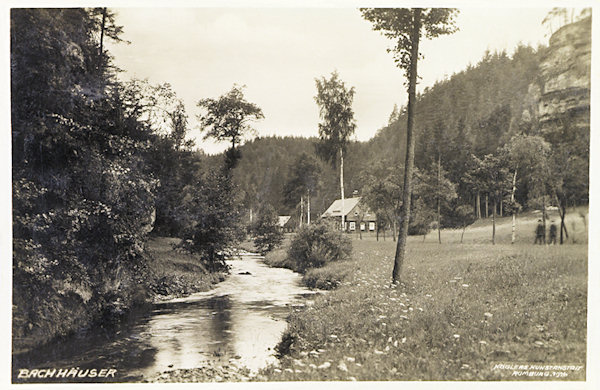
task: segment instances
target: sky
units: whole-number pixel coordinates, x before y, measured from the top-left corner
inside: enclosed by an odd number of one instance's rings
[[[184,100],[192,129],[189,135],[196,140],[196,145],[209,153],[218,153],[229,145],[202,140],[195,115],[201,112],[195,103],[202,98],[216,98],[230,90],[234,83],[245,86],[245,98],[262,108],[265,118],[253,125],[260,136],[277,135],[318,136],[318,106],[313,99],[316,93],[315,78],[327,77],[336,69],[346,85],[355,87],[354,109],[357,126],[355,138],[363,141],[372,138],[378,129],[386,125],[395,104],[402,105],[407,101],[404,72],[395,66],[392,55],[386,51],[393,43],[371,28],[356,8],[236,8],[115,8],[118,23],[124,26],[123,38],[132,44],[107,44],[117,66],[125,70],[121,78],[148,78],[151,83],[170,83],[178,96]],[[458,33],[422,42],[421,48],[424,58],[419,62],[420,90],[479,61],[486,51],[506,50],[509,55],[519,43],[535,45],[548,43],[548,29],[540,24],[550,8],[462,8],[457,18]]]

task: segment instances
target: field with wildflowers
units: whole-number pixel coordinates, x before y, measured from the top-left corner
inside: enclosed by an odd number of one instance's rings
[[[330,266],[346,265],[347,275],[339,287],[318,297],[312,305],[291,315],[288,329],[279,347],[281,364],[264,369],[257,380],[295,381],[352,380],[527,380],[556,379],[556,376],[539,377],[517,376],[515,370],[498,368],[497,364],[542,365],[585,364],[586,353],[587,281],[587,245],[569,243],[562,246],[533,246],[533,228],[513,245],[505,243],[510,232],[510,221],[499,221],[500,244],[492,245],[485,238],[489,232],[481,223],[463,244],[459,244],[460,233],[443,234],[443,238],[454,237],[442,244],[420,237],[410,237],[401,286],[390,288],[395,243],[390,240],[377,242],[373,239],[353,240],[353,255],[348,261]],[[561,380],[585,380],[584,370],[568,372]],[[522,226],[535,226],[535,216],[521,220]],[[576,242],[587,242],[583,233]],[[577,221],[578,215],[573,213],[572,220]]]

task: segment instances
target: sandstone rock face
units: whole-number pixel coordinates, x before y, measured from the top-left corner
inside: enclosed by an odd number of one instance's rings
[[[540,64],[539,91],[534,91],[539,94],[538,107],[538,119],[542,130],[551,127],[568,120],[570,125],[580,129],[589,128],[590,120],[590,87],[591,65],[591,16],[580,21],[564,26],[550,37],[548,50]]]

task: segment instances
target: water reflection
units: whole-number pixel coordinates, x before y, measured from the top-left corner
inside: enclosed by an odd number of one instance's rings
[[[314,293],[300,285],[300,276],[289,270],[266,267],[258,256],[245,256],[240,260],[230,260],[231,276],[211,291],[156,304],[151,310],[134,318],[131,323],[111,332],[95,329],[65,341],[47,346],[43,351],[15,357],[13,367],[13,382],[18,368],[74,367],[87,368],[117,368],[119,377],[116,381],[139,380],[169,369],[202,367],[209,361],[228,362],[232,360],[251,369],[256,370],[275,360],[273,348],[279,340],[286,326],[285,319],[289,313],[290,306],[301,303],[305,297]]]

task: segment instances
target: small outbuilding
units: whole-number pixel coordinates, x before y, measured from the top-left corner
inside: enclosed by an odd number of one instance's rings
[[[342,230],[349,232],[374,232],[376,229],[376,225],[377,221],[375,213],[370,210],[365,204],[361,202],[361,197],[345,198],[344,200],[342,209],[342,200],[340,199],[335,200],[321,216],[321,218],[326,219],[335,220],[340,228],[341,226],[342,215],[345,215],[345,225]]]

